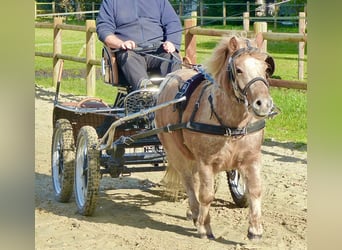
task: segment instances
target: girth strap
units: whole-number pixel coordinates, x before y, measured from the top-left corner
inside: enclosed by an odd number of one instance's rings
[[[223,126],[217,125],[204,124],[202,123],[190,121],[186,124],[186,128],[193,131],[209,134],[226,136],[230,136],[234,137],[239,136],[243,136],[260,130],[264,128],[265,126],[265,120],[260,120],[253,123],[249,124],[245,127],[241,128],[231,128]]]
[[[208,134],[216,135],[225,136],[237,137],[246,135],[250,133],[257,132],[265,127],[265,120],[260,120],[253,123],[249,124],[245,127],[241,128],[232,128],[215,125],[205,124],[197,122],[190,121],[176,124],[171,124],[163,127],[150,130],[127,137],[125,136],[120,137],[119,141],[125,144],[129,145],[139,139],[145,138],[163,132],[168,132],[170,133],[177,130],[182,129],[188,129],[192,131]]]

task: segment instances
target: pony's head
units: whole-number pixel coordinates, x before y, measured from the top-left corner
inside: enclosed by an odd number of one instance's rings
[[[207,66],[208,71],[223,90],[229,94],[234,96],[238,101],[243,103],[247,106],[249,111],[255,116],[260,118],[265,117],[270,113],[273,107],[273,102],[269,92],[269,84],[267,80],[274,72],[274,60],[268,55],[260,51],[260,49],[263,43],[263,38],[261,33],[256,36],[255,40],[251,40],[243,38],[239,38],[235,36],[223,38],[216,48],[212,56],[209,60]]]

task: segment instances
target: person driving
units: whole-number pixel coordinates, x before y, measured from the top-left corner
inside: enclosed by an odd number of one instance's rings
[[[142,84],[149,80],[147,71],[156,71],[162,77],[171,72],[181,68],[180,63],[174,63],[174,60],[180,61],[179,54],[182,35],[182,28],[180,20],[172,6],[168,0],[104,0],[101,4],[98,16],[96,22],[96,30],[99,40],[112,49],[117,49],[115,53],[118,65],[129,85],[129,91],[139,89]],[[144,48],[144,54],[135,49],[139,47]]]

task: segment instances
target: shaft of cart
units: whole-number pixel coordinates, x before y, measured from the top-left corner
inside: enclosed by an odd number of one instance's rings
[[[148,114],[156,111],[163,108],[186,100],[186,99],[185,95],[183,97],[166,102],[147,109],[140,110],[139,112],[133,113],[119,119],[112,123],[110,127],[100,141],[96,147],[99,150],[103,150],[112,149],[113,147],[113,141],[115,133],[115,129],[119,126],[131,120],[148,115]]]

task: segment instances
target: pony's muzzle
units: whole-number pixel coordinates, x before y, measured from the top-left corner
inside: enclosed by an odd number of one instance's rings
[[[252,105],[252,109],[255,115],[261,117],[266,117],[271,111],[273,106],[273,102],[272,98],[268,97],[261,97],[263,98],[259,98],[253,101]]]

